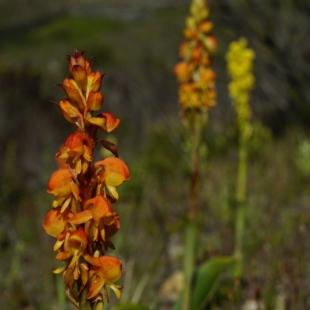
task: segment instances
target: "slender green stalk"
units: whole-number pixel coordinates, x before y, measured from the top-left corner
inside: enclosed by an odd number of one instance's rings
[[[238,173],[237,177],[236,198],[236,206],[235,229],[235,245],[234,256],[236,260],[236,264],[234,274],[235,279],[239,279],[242,275],[243,271],[243,241],[245,221],[246,209],[246,194],[247,172],[247,163],[248,151],[247,147],[248,141],[248,135],[249,129],[246,120],[245,123],[239,126],[239,154]]]
[[[185,250],[183,263],[184,277],[185,278],[183,295],[182,310],[191,310],[192,288],[192,282],[195,266],[195,261],[198,237],[198,225],[197,221],[198,215],[198,189],[197,191],[199,175],[199,152],[201,141],[201,135],[205,116],[200,112],[193,111],[192,120],[193,127],[191,132],[192,136],[191,140],[193,143],[191,153],[191,178],[190,183],[189,206],[188,222],[186,228]]]
[[[66,310],[66,296],[64,288],[64,284],[62,278],[57,276],[56,281],[57,295],[59,310]]]

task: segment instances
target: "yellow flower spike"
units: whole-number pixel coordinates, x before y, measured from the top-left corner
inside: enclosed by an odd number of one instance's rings
[[[254,86],[255,80],[254,76],[252,72],[253,68],[253,63],[255,56],[254,52],[251,49],[247,48],[247,40],[244,38],[242,38],[237,41],[231,43],[226,57],[227,61],[227,69],[229,74],[231,78],[231,81],[228,86],[230,97],[232,98],[236,111],[238,115],[239,121],[243,122],[247,120],[251,117],[251,110],[249,104],[249,95]]]

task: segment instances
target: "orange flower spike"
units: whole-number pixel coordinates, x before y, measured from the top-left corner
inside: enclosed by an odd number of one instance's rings
[[[120,120],[111,113],[107,112],[94,114],[94,111],[99,111],[103,105],[104,97],[100,90],[104,75],[97,71],[92,73],[91,59],[85,60],[83,53],[75,51],[73,56],[68,56],[70,77],[63,80],[61,85],[67,95],[66,99],[60,101],[58,105],[65,118],[77,127],[76,131],[68,137],[64,145],[56,155],[57,160],[62,163],[60,168],[52,174],[48,183],[48,193],[54,194],[53,208],[46,216],[43,226],[46,232],[57,239],[53,249],[59,251],[55,258],[65,262],[64,266],[56,269],[54,273],[63,273],[63,280],[67,287],[68,297],[77,308],[81,307],[82,298],[87,308],[97,309],[99,304],[103,305],[103,296],[99,291],[103,289],[107,300],[109,300],[107,289],[108,285],[120,298],[120,286],[113,283],[120,278],[122,272],[121,261],[115,258],[108,256],[97,257],[109,248],[114,249],[114,245],[110,239],[120,228],[118,214],[114,212],[111,203],[118,199],[118,194],[115,188],[129,178],[129,170],[125,163],[118,158],[118,153],[115,145],[108,141],[97,137],[98,129],[105,133],[111,133],[118,125]],[[98,141],[105,148],[111,151],[116,157],[106,158],[96,163],[90,168],[93,158],[92,153]],[[85,288],[88,301],[81,295]]]
[[[103,160],[99,161],[94,164],[94,168],[100,170],[98,180],[99,186],[97,189],[97,191],[101,192],[102,185],[105,185],[110,195],[113,199],[118,200],[118,194],[115,188],[116,186],[120,185],[125,181],[129,179],[129,170],[127,166],[123,161],[118,158],[112,157],[108,157]],[[101,173],[102,167],[104,169]]]
[[[63,212],[67,208],[70,203],[72,199],[79,200],[80,202],[81,198],[79,196],[79,188],[75,182],[73,181],[73,177],[71,172],[67,169],[60,169],[55,171],[50,178],[48,185],[48,190],[47,192],[56,196],[57,196],[53,203],[53,207],[55,208],[62,205],[61,212]]]
[[[107,290],[107,286],[111,288],[115,293],[118,298],[120,298],[121,294],[120,290],[121,286],[113,284],[120,279],[122,272],[122,264],[120,260],[114,257],[110,256],[101,256],[99,258],[101,263],[101,267],[92,266],[90,272],[90,278],[93,279],[86,299],[91,299],[97,296],[103,288],[108,302],[109,302],[109,298]]]

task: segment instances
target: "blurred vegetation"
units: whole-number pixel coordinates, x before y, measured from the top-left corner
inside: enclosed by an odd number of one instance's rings
[[[184,215],[187,208],[187,194],[188,158],[186,154],[186,138],[178,117],[177,88],[173,68],[178,59],[178,52],[189,4],[187,0],[165,1],[104,1],[60,1],[44,2],[37,0],[5,0],[0,3],[0,146],[0,276],[0,295],[1,309],[51,310],[60,308],[57,297],[56,276],[51,272],[58,265],[51,250],[52,241],[44,232],[41,225],[53,199],[46,194],[46,185],[50,175],[55,168],[54,155],[71,130],[53,102],[64,96],[58,85],[67,76],[65,55],[73,53],[73,49],[85,50],[88,57],[95,56],[93,67],[108,73],[103,82],[104,107],[122,120],[115,134],[120,155],[131,168],[131,179],[121,189],[122,200],[116,207],[123,225],[115,241],[117,252],[124,262],[123,291],[122,303],[130,304],[139,302],[151,309],[170,309],[172,292],[162,290],[164,282],[182,266]],[[255,64],[256,88],[251,99],[256,123],[250,143],[248,194],[249,198],[245,240],[245,277],[241,296],[234,295],[228,274],[208,309],[240,309],[246,300],[258,300],[264,303],[267,310],[310,309],[309,257],[310,203],[309,150],[310,99],[309,76],[310,43],[308,39],[310,6],[308,0],[263,0],[259,1],[241,0],[210,1],[212,22],[220,47],[214,63],[217,76],[218,105],[210,115],[210,127],[204,138],[202,180],[199,200],[201,205],[199,247],[199,263],[210,257],[231,254],[233,250],[233,200],[237,162],[237,139],[235,117],[228,98],[224,55],[230,42],[241,36],[246,37],[257,56]]]

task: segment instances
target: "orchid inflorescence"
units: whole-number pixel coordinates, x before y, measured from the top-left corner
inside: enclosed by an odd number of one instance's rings
[[[216,51],[217,45],[215,37],[211,33],[214,24],[208,20],[209,12],[209,8],[205,0],[193,0],[190,10],[191,14],[186,21],[186,28],[184,31],[185,41],[181,44],[180,51],[180,56],[183,60],[175,66],[175,73],[180,84],[179,91],[179,102],[185,114],[190,109],[194,109],[202,111],[208,110],[216,104],[215,80],[216,76],[211,67],[212,60],[211,55]]]
[[[64,262],[64,266],[57,269],[53,273],[63,273],[63,280],[67,289],[66,293],[68,297],[78,309],[84,309],[83,305],[88,304],[88,309],[101,309],[103,304],[103,295],[99,292],[103,289],[107,301],[109,301],[107,287],[111,288],[119,299],[121,286],[114,284],[121,277],[122,265],[120,260],[112,256],[106,255],[106,250],[115,248],[110,238],[120,229],[120,223],[118,215],[112,208],[112,204],[117,201],[119,197],[116,187],[121,184],[129,178],[129,171],[125,163],[118,158],[118,153],[115,145],[107,140],[97,137],[98,130],[106,134],[114,130],[121,121],[112,114],[107,112],[94,115],[94,111],[101,110],[104,99],[100,89],[104,75],[98,71],[92,72],[91,59],[85,60],[82,52],[75,51],[73,56],[68,56],[70,77],[65,79],[61,85],[68,98],[60,101],[58,105],[65,118],[76,127],[76,131],[68,137],[64,145],[56,155],[61,167],[51,175],[48,185],[48,193],[55,195],[53,207],[48,213],[43,226],[47,233],[57,239],[53,249],[57,252],[56,259]],[[93,151],[98,143],[115,155],[93,163]]]

